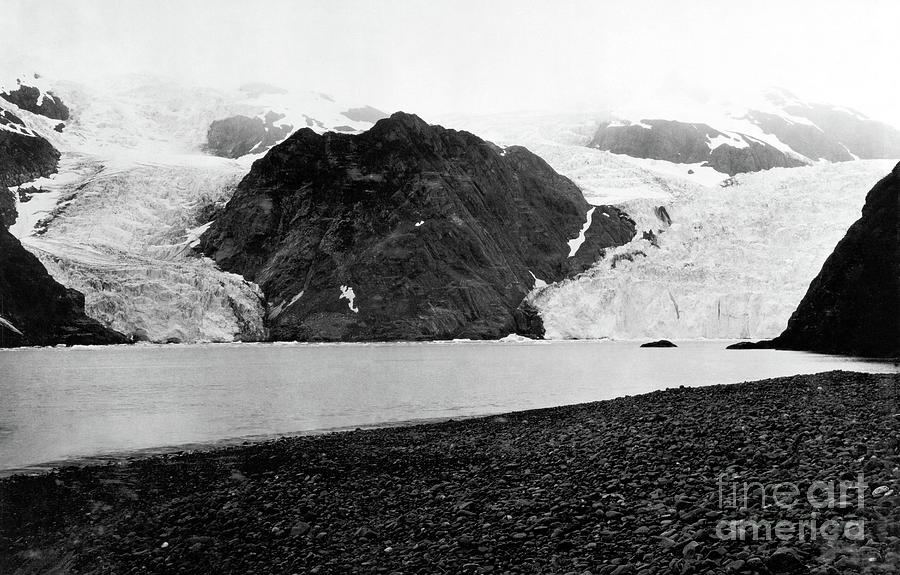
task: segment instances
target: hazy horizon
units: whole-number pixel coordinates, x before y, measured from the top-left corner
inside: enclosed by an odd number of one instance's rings
[[[131,73],[151,74],[223,89],[249,82],[264,82],[283,87],[334,93],[354,103],[369,104],[389,112],[400,109],[428,116],[457,113],[480,114],[526,110],[583,111],[686,96],[700,99],[781,86],[805,99],[853,107],[874,118],[900,126],[892,27],[900,18],[900,6],[884,0],[873,0],[863,5],[839,0],[749,3],[702,1],[557,2],[389,1],[294,2],[275,0],[255,4],[226,0],[165,1],[151,2],[99,0],[52,2],[13,0],[4,3],[3,15],[15,24],[5,30],[0,68],[40,72],[55,78],[86,82],[100,75]]]

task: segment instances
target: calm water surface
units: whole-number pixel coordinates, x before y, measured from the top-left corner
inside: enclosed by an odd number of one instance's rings
[[[228,439],[484,414],[599,400],[679,386],[701,386],[839,369],[873,372],[897,372],[897,364],[794,352],[766,350],[726,351],[724,342],[682,342],[677,349],[640,349],[637,342],[470,342],[466,343],[193,345],[0,350],[0,473],[29,468],[47,462],[193,443],[209,444]]]

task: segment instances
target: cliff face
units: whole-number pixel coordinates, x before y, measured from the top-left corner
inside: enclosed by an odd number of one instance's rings
[[[769,169],[775,167],[798,167],[805,163],[766,143],[748,136],[742,136],[736,139],[705,124],[658,120],[642,120],[640,124],[618,125],[607,123],[600,126],[588,146],[633,157],[663,160],[676,163],[702,163],[728,175]]]
[[[534,310],[520,304],[538,280],[554,282],[590,267],[606,247],[627,243],[635,233],[634,222],[615,208],[602,206],[592,210],[576,186],[522,147],[503,150],[468,133],[428,125],[416,116],[397,113],[360,135],[329,133],[322,135],[303,128],[255,163],[220,217],[202,237],[200,249],[225,268],[261,285],[269,304],[268,324],[274,339],[321,340],[399,340],[501,337],[513,332],[539,336],[543,331]],[[591,223],[580,236],[587,219]]]
[[[7,110],[0,109],[0,187],[13,186],[39,178],[48,176],[56,172],[60,154],[47,140],[35,134],[27,128],[22,120]]]
[[[898,226],[898,205],[900,201],[900,163],[869,192],[859,220],[852,225],[824,264],[819,274],[812,282],[807,293],[790,319],[786,330],[771,342],[771,347],[875,357],[900,357],[900,230]]]

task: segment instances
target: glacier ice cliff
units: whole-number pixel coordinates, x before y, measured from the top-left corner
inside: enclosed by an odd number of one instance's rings
[[[625,209],[638,221],[638,230],[654,232],[652,239],[642,237],[611,251],[590,270],[576,278],[536,290],[530,298],[543,317],[547,338],[602,338],[633,339],[663,337],[674,339],[709,338],[769,338],[778,335],[832,248],[856,217],[866,191],[890,167],[891,161],[868,161],[773,170],[737,176],[726,188],[684,187],[665,202],[657,198],[624,202]],[[671,219],[671,226],[653,212],[652,206],[663,206]]]

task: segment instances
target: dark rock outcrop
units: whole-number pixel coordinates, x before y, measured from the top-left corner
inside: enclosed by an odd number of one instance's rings
[[[634,222],[614,207],[597,207],[578,252],[571,258],[568,241],[578,237],[590,208],[578,188],[524,148],[514,147],[503,150],[468,133],[428,125],[413,114],[396,113],[360,135],[329,133],[322,135],[303,128],[256,161],[219,218],[202,237],[200,249],[227,269],[261,285],[270,306],[269,327],[274,340],[407,340],[465,338],[498,338],[515,331],[532,337],[543,332],[537,314],[521,303],[538,278],[551,283],[588,268],[608,247],[627,243],[635,234]]]
[[[48,141],[38,135],[32,135],[27,131],[19,132],[0,129],[0,186],[15,186],[42,177],[46,177],[56,172],[60,154]],[[5,117],[0,111],[0,121]],[[10,116],[16,118],[7,112],[6,119]]]
[[[230,158],[237,158],[250,153],[259,153],[267,150],[290,134],[293,129],[291,125],[274,125],[285,116],[270,111],[265,115],[264,119],[239,115],[213,121],[208,130],[205,150],[212,155]]]
[[[788,349],[872,357],[900,357],[900,229],[898,225],[898,205],[900,201],[900,163],[889,176],[880,181],[868,194],[861,218],[853,224],[827,260],[789,321],[786,330],[774,340],[755,343],[743,343],[730,347],[738,349],[759,348]]]
[[[24,110],[53,119],[65,121],[69,119],[69,109],[59,97],[50,92],[43,93],[37,88],[20,83],[16,90],[5,92],[0,92],[0,97]]]
[[[4,226],[0,226],[0,347],[14,347],[26,345],[77,345],[126,343],[126,336],[105,327],[97,321],[86,316],[84,312],[84,296],[76,290],[63,287],[50,276],[37,258],[25,249],[21,244]]]
[[[668,340],[661,340],[645,343],[640,346],[642,348],[674,348],[679,346]]]
[[[743,136],[743,142],[735,142],[734,146],[725,143],[710,150],[710,140],[719,137],[731,137],[705,124],[679,122],[671,120],[645,119],[640,124],[620,125],[605,123],[601,125],[588,146],[634,157],[662,160],[678,163],[700,163],[732,176],[738,173],[757,171],[778,167],[800,167],[804,162],[766,143],[748,136]]]
[[[15,196],[14,192],[5,187],[0,187],[0,226],[7,228],[13,225],[17,218],[17,214]]]
[[[7,186],[17,186],[40,177],[46,177],[56,172],[60,154],[48,141],[32,132],[20,118],[8,111],[0,109],[0,226],[5,228],[14,224],[17,218],[15,195]]]

